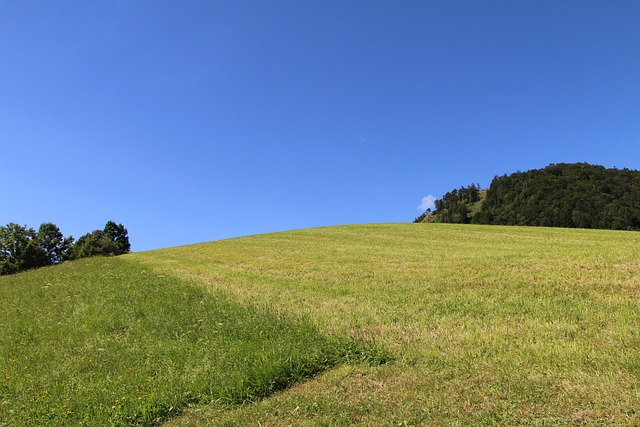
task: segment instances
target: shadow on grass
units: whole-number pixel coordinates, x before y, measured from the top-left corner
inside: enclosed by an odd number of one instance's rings
[[[0,392],[0,425],[155,425],[178,414],[187,405],[215,402],[232,405],[254,401],[341,363],[383,364],[390,359],[387,352],[366,342],[323,335],[308,319],[276,314],[263,307],[241,305],[222,294],[211,294],[177,279],[155,273],[147,267],[125,258],[96,258],[0,278],[0,309],[2,313],[0,343],[0,371],[4,376]]]

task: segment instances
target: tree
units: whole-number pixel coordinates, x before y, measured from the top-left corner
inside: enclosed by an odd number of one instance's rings
[[[34,229],[19,225],[15,223],[10,223],[5,226],[0,226],[0,275],[11,274],[45,265],[45,261],[39,248],[37,241],[37,236]]]
[[[100,255],[105,255],[101,243],[104,238],[104,232],[100,230],[94,230],[93,232],[85,234],[78,239],[69,250],[67,257],[69,260],[73,260]]]
[[[103,230],[95,230],[80,237],[69,252],[68,259],[77,259],[96,256],[108,256],[125,254],[130,252],[130,245],[128,237],[128,232],[122,224],[117,224],[112,221],[108,221]]]
[[[117,255],[129,253],[131,247],[128,236],[128,232],[126,228],[121,224],[117,224],[112,221],[108,221],[105,226],[104,231],[105,237],[115,243],[116,249],[113,254]]]
[[[52,265],[60,263],[65,259],[67,252],[73,241],[73,237],[65,238],[56,225],[52,223],[43,223],[38,230],[36,239],[47,265]]]
[[[37,232],[32,228],[12,223],[0,227],[0,275],[11,274],[35,268],[57,264],[64,261],[100,255],[118,255],[131,252],[127,229],[122,225],[109,220],[103,230],[96,230],[83,236],[74,243],[73,237],[65,238],[56,225],[52,223],[42,223]]]
[[[413,222],[416,223],[420,223],[424,221],[427,216],[431,213],[431,208],[428,208],[428,209],[416,218],[415,218]]]

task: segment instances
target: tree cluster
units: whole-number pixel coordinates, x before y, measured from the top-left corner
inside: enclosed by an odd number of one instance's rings
[[[480,190],[479,185],[472,184],[469,186],[455,189],[445,194],[443,198],[435,201],[436,211],[442,213],[436,217],[438,222],[463,223],[468,223],[470,219],[469,215],[471,206],[480,200]]]
[[[426,219],[431,212],[431,210],[429,207],[427,210],[413,220],[414,223],[418,223],[425,222]]]
[[[0,275],[11,274],[36,268],[57,264],[64,261],[100,255],[118,255],[130,252],[130,245],[127,231],[125,227],[112,221],[108,221],[103,230],[96,230],[81,237],[76,242],[72,236],[65,238],[56,225],[52,223],[43,223],[37,230],[11,222],[5,226],[0,226]]]
[[[492,182],[482,209],[475,218],[475,222],[491,224],[546,226],[580,228],[633,230],[640,230],[640,171],[609,169],[584,163],[576,164],[555,164],[542,169],[515,173],[509,176],[496,177]]]
[[[632,230],[640,230],[640,171],[625,169],[610,169],[584,163],[574,164],[553,164],[541,169],[515,173],[494,178],[481,204],[473,215],[469,215],[475,196],[465,196],[469,193],[475,193],[473,189],[463,192],[464,196],[460,195],[462,189],[447,193],[443,199],[436,201],[436,210],[433,216],[437,222],[453,222],[504,225],[550,226],[557,227]]]
[[[470,214],[474,205],[481,200],[479,184],[472,184],[469,186],[455,189],[445,194],[442,199],[435,200],[435,210],[433,215],[428,215],[432,212],[428,210],[414,220],[415,223],[425,221],[428,217],[433,219],[434,222],[459,223],[469,223],[471,219]]]

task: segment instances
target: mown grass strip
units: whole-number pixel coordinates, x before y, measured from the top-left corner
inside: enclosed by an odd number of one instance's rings
[[[385,361],[384,353],[354,341],[322,335],[307,319],[274,314],[264,308],[243,306],[220,294],[212,294],[172,277],[160,275],[127,258],[101,258],[68,263],[60,266],[0,278],[0,379],[0,425],[150,425],[169,418],[191,403],[219,402],[232,404],[252,401],[344,361],[354,359],[377,363]]]
[[[382,367],[342,367],[252,405],[226,410],[211,405],[187,411],[183,420],[175,420],[171,425],[258,425],[266,426],[477,425],[640,425],[640,234],[636,232],[440,224],[382,224],[305,229],[135,254],[136,260],[195,281],[209,291],[224,290],[246,301],[265,301],[285,312],[308,313],[320,330],[339,335],[365,336],[394,351],[397,360]]]

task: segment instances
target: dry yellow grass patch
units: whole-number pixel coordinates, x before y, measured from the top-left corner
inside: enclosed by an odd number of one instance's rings
[[[202,417],[193,412],[181,422],[209,422],[213,425],[384,425],[564,425],[610,423],[629,425],[640,423],[640,301],[640,234],[634,232],[431,224],[390,224],[322,228],[264,235],[138,254],[138,258],[163,271],[193,280],[206,289],[226,291],[240,301],[263,304],[278,310],[307,315],[323,330],[332,334],[356,336],[379,343],[396,354],[395,362],[380,368],[350,366],[337,369],[250,407],[230,409],[206,408]]]

